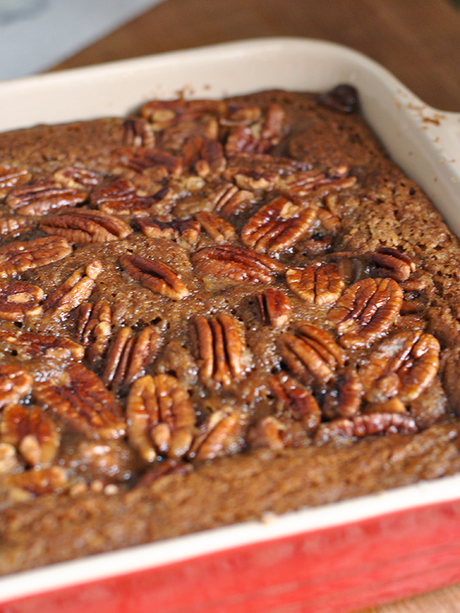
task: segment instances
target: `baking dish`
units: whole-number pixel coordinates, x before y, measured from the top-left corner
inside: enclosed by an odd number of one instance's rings
[[[39,611],[152,611],[174,613],[195,611],[220,612],[345,611],[439,587],[460,580],[460,525],[460,475],[340,503],[248,523],[35,570],[0,579],[0,610],[5,613]],[[150,98],[174,96],[181,92],[188,97],[217,97],[279,87],[296,90],[325,90],[345,81],[359,88],[363,113],[397,163],[422,186],[437,205],[454,232],[460,235],[459,205],[460,157],[460,114],[442,112],[425,105],[383,68],[354,51],[333,44],[310,40],[277,38],[228,44],[8,82],[0,84],[0,131],[46,122],[52,123],[128,113]]]

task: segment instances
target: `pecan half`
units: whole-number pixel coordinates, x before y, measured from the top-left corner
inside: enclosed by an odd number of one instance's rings
[[[127,327],[121,328],[109,348],[103,372],[101,377],[103,382],[107,387],[114,388],[124,385],[130,385],[137,379],[145,374],[146,369],[153,361],[156,356],[161,343],[161,338],[156,329],[151,326],[147,326],[140,332],[136,335],[131,328]]]
[[[92,170],[82,168],[67,166],[56,170],[53,174],[54,179],[63,186],[68,188],[79,189],[79,188],[90,189],[95,187],[101,183],[103,179],[102,175]]]
[[[321,410],[314,396],[306,389],[300,386],[294,379],[287,375],[277,376],[270,377],[270,384],[277,401],[278,409],[278,416],[283,415],[287,415],[295,420],[300,421],[308,432],[315,432],[321,421]]]
[[[224,407],[211,415],[206,422],[203,423],[197,435],[194,440],[188,455],[189,459],[204,460],[210,460],[215,458],[238,453],[243,447],[245,442],[244,437],[247,427],[247,415],[240,411],[231,411],[231,408]]]
[[[365,398],[369,403],[384,402],[394,397],[407,404],[416,399],[433,381],[438,371],[439,363],[440,345],[435,337],[420,330],[407,330],[396,334],[383,342],[370,354],[368,359],[360,369],[359,373],[365,390]]]
[[[201,380],[205,385],[214,384],[218,386],[228,387],[242,378],[246,371],[247,351],[240,327],[233,317],[226,313],[220,313],[214,318],[207,319],[199,314],[194,320],[194,327],[197,339],[199,375]]]
[[[396,249],[384,247],[379,247],[375,253],[368,254],[367,257],[368,261],[376,265],[377,269],[377,276],[382,277],[390,277],[399,282],[403,282],[410,278],[411,273],[415,271],[415,265],[410,258]]]
[[[5,200],[6,204],[12,209],[23,215],[43,215],[54,209],[71,206],[74,207],[84,202],[88,196],[88,192],[85,190],[63,187],[60,183],[52,179],[43,179],[33,183],[18,187],[9,192]]]
[[[405,434],[409,434],[419,431],[414,418],[406,414],[377,412],[372,414],[358,415],[351,419],[342,418],[326,423],[321,424],[316,433],[314,441],[324,443],[335,439],[360,437],[384,433],[389,434],[394,433]]]
[[[194,266],[197,273],[203,276],[215,277],[236,282],[265,283],[271,283],[274,275],[284,272],[285,266],[277,261],[247,249],[231,246],[218,246],[204,248],[196,252],[190,259]]]
[[[195,136],[188,139],[184,144],[182,148],[182,157],[185,165],[202,177],[216,177],[222,174],[226,167],[226,160],[221,143],[215,139],[205,138],[201,136]]]
[[[60,373],[46,381],[36,382],[33,392],[34,399],[54,413],[61,420],[77,431],[85,434],[93,438],[112,439],[117,439],[125,435],[125,426],[120,405],[113,394],[108,391],[97,375],[78,363],[71,363]]]
[[[155,145],[155,135],[151,124],[143,118],[133,117],[134,118],[129,118],[124,121],[122,127],[122,141],[125,145],[137,147],[142,147],[153,148]]]
[[[47,412],[36,406],[28,407],[17,404],[8,406],[3,412],[0,428],[0,437],[2,442],[11,444],[18,448],[25,461],[32,466],[46,466],[51,464],[56,457],[60,444],[61,436],[57,425]]]
[[[183,165],[181,159],[164,150],[142,147],[137,148],[125,147],[120,149],[116,152],[120,158],[121,164],[134,171],[140,173],[148,169],[155,169],[155,179],[165,178],[169,175],[181,175],[183,171]]]
[[[175,100],[156,100],[150,101],[143,105],[141,109],[141,115],[151,123],[154,131],[160,131],[170,127],[180,122],[189,121],[195,121],[204,116],[215,115],[219,117],[225,113],[227,108],[227,103],[224,101],[203,99],[205,100],[185,100],[183,97]]]
[[[0,278],[13,277],[26,271],[32,269],[61,260],[72,252],[72,248],[68,241],[61,237],[45,237],[24,241],[16,241],[0,247]]]
[[[233,155],[242,152],[252,152],[263,153],[269,150],[275,145],[279,143],[284,134],[285,128],[285,111],[281,106],[272,102],[266,112],[265,117],[260,115],[254,107],[250,107],[250,112],[246,115],[245,121],[241,123],[230,120],[230,125],[235,125],[234,129],[230,132],[225,145],[225,150],[228,155]]]
[[[119,218],[102,211],[75,209],[66,209],[58,214],[46,216],[39,226],[47,234],[63,236],[71,242],[78,244],[82,244],[94,242],[106,242],[126,238],[132,231],[131,227]]]
[[[251,448],[268,448],[274,450],[274,451],[283,449],[287,446],[285,441],[286,437],[287,426],[281,421],[272,415],[268,415],[258,420],[254,426],[249,429],[247,437],[247,442]]]
[[[57,337],[52,335],[37,334],[28,332],[16,335],[0,332],[0,347],[3,354],[16,356],[21,360],[31,360],[38,358],[53,359],[57,361],[76,360],[81,360],[84,356],[84,348],[80,344],[62,336]]]
[[[270,288],[268,288],[264,291],[256,294],[256,298],[262,321],[276,328],[284,326],[289,320],[291,312],[291,304],[288,296],[281,290]]]
[[[138,379],[133,384],[128,395],[126,413],[129,440],[145,460],[151,462],[157,458],[158,454],[172,458],[178,459],[184,456],[188,451],[192,442],[196,416],[188,393],[174,376],[163,374],[154,376],[146,375]]]
[[[230,241],[235,238],[236,234],[234,227],[226,221],[213,213],[205,211],[201,211],[195,215],[196,219],[207,233],[216,243],[221,244],[225,242]]]
[[[321,305],[333,303],[337,301],[345,287],[345,282],[337,265],[332,263],[321,266],[308,266],[303,269],[295,268],[291,268],[286,271],[286,281],[289,288],[302,299],[309,303]]]
[[[124,270],[145,287],[151,291],[157,293],[174,300],[181,300],[189,294],[189,290],[182,281],[179,274],[167,265],[162,262],[148,259],[135,254],[124,254],[120,259],[120,263]]]
[[[255,215],[251,217],[241,231],[241,238],[243,243],[257,252],[277,253],[288,249],[301,237],[307,233],[316,217],[316,208],[296,204],[286,198],[279,196],[259,209]]]
[[[248,208],[252,204],[255,202],[255,197],[252,191],[244,189],[240,189],[232,183],[226,182],[213,191],[206,199],[214,212],[227,216],[240,213]]]
[[[278,180],[277,183],[277,188],[288,197],[305,197],[315,191],[315,193],[322,192],[322,195],[327,194],[332,190],[339,191],[343,189],[347,189],[355,185],[357,181],[356,177],[349,175],[350,170],[348,166],[343,165],[329,171],[327,174],[314,170],[308,170],[289,175]]]
[[[168,459],[154,465],[150,470],[143,474],[137,483],[138,486],[145,487],[149,487],[164,477],[171,476],[185,476],[194,470],[193,465],[187,462],[170,459]]]
[[[0,237],[17,237],[33,228],[34,224],[30,219],[22,217],[16,216],[8,216],[0,219]]]
[[[335,387],[327,391],[323,401],[322,410],[323,414],[329,419],[333,419],[341,417],[346,418],[350,418],[357,414],[361,407],[363,395],[363,385],[361,379],[356,370],[352,369],[347,369],[343,374],[339,376]]]
[[[163,198],[168,190],[162,187],[157,193],[150,196],[139,196],[133,183],[127,179],[119,178],[109,185],[105,185],[92,191],[90,198],[90,203],[92,207],[109,214],[125,214],[144,215],[152,206]]]
[[[175,219],[170,221],[164,221],[145,216],[137,219],[137,225],[142,233],[149,238],[167,238],[175,241],[183,247],[188,248],[195,244],[199,237],[201,227],[199,221],[185,220],[179,220]]]
[[[318,97],[318,103],[335,111],[343,113],[351,113],[356,112],[359,108],[359,97],[357,89],[355,87],[348,84],[341,84],[330,90],[323,93]]]
[[[68,479],[66,470],[58,466],[50,466],[52,467],[39,468],[27,470],[19,474],[14,474],[9,476],[5,479],[6,485],[17,490],[21,490],[28,492],[34,496],[38,496],[51,493],[59,493],[68,485]]]
[[[112,324],[110,305],[105,301],[100,301],[95,304],[89,303],[84,303],[80,306],[79,315],[77,322],[77,339],[86,349],[86,357],[91,365],[102,357],[106,350],[110,340]]]
[[[346,289],[335,305],[328,313],[328,322],[337,327],[338,335],[342,335],[339,342],[345,347],[361,347],[372,343],[387,332],[395,321],[399,314],[403,299],[403,292],[396,281],[390,278],[379,280],[368,278],[354,284]]]
[[[52,293],[47,298],[43,304],[43,311],[53,316],[62,318],[66,316],[75,308],[87,300],[95,286],[95,281],[102,271],[102,265],[99,260],[95,260],[87,265],[76,270]]]
[[[11,283],[0,283],[0,318],[11,321],[22,322],[26,317],[34,317],[40,314],[42,310],[40,303],[44,298],[44,292],[40,287],[21,281],[14,281]]]
[[[31,175],[27,168],[23,167],[11,167],[0,165],[0,199],[7,195],[12,189],[26,183],[31,179]]]
[[[317,381],[321,384],[326,384],[333,378],[336,368],[344,365],[345,357],[343,351],[336,343],[329,333],[309,323],[302,323],[297,330],[297,334],[285,333],[278,338],[278,345],[281,357],[290,371],[302,381],[307,384]]]
[[[23,368],[17,365],[11,364],[0,364],[0,409],[12,404],[18,403],[21,399],[26,397],[31,392],[33,383],[33,377]]]

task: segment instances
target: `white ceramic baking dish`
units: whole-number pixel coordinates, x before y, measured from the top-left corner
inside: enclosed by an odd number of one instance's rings
[[[215,530],[12,575],[0,579],[0,613],[136,612],[177,613],[324,612],[347,611],[435,588],[460,580],[460,475],[317,508]],[[321,41],[286,38],[275,38],[224,44],[0,83],[0,130],[113,115],[125,115],[149,99],[174,97],[180,92],[189,97],[218,97],[272,88],[299,90],[325,90],[344,82],[354,84],[359,90],[363,113],[396,162],[427,191],[455,233],[460,236],[460,114],[442,112],[424,104],[384,68],[353,50]]]

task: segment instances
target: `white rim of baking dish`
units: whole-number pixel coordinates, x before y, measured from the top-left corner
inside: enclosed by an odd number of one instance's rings
[[[71,121],[110,115],[125,115],[148,99],[172,97],[181,91],[186,97],[218,97],[272,88],[324,90],[346,81],[358,87],[364,115],[398,164],[425,189],[456,234],[460,236],[460,114],[443,112],[426,105],[384,68],[362,54],[337,44],[314,40],[294,38],[271,38],[230,43],[55,73],[0,83],[0,130],[9,130],[38,123]],[[394,512],[454,500],[460,498],[460,475],[457,475],[275,517],[267,516],[264,521],[244,523],[63,563],[0,578],[0,602],[28,596],[103,578],[155,567],[221,550],[354,522]]]

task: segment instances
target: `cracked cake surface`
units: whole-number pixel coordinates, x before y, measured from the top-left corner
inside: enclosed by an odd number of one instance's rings
[[[360,114],[357,91],[343,84],[328,93],[267,91],[220,100],[154,100],[143,105],[137,115],[15,130],[0,135],[0,575],[261,517],[267,512],[282,513],[452,474],[460,470],[459,419],[459,243],[423,191],[392,162]]]

